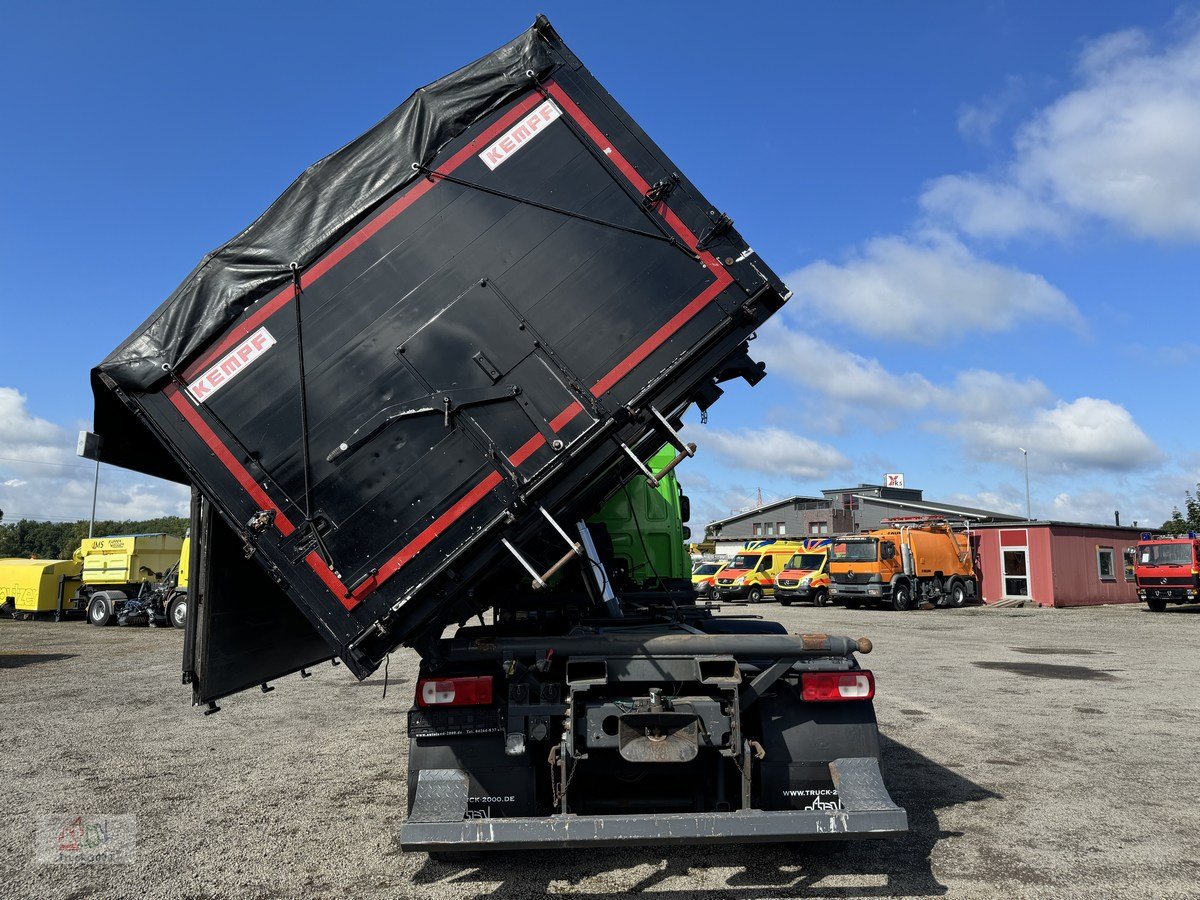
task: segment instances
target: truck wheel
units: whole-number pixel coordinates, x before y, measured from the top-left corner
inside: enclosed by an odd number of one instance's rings
[[[748,602],[753,603],[759,603],[763,601],[764,595],[762,588],[756,586],[751,588],[748,592],[747,597]]]
[[[967,595],[965,584],[961,581],[956,579],[951,582],[948,593],[949,597],[950,605],[955,608],[960,608],[966,605]]]
[[[842,602],[846,609],[856,610],[861,607],[861,601],[856,599],[848,599]]]
[[[88,620],[90,624],[101,626],[109,624],[112,620],[113,612],[112,605],[106,597],[103,596],[93,597],[88,606]]]
[[[168,619],[173,627],[181,629],[185,628],[187,619],[187,599],[185,595],[172,600],[168,607],[167,614]]]
[[[815,593],[813,602],[815,607],[823,607],[829,604],[829,599],[827,589],[821,588]]]
[[[894,609],[898,611],[907,611],[913,609],[913,599],[911,589],[908,584],[904,583],[893,587],[891,602]]]
[[[1168,602],[1164,599],[1158,598],[1147,599],[1147,604],[1151,612],[1161,612],[1165,611]]]
[[[781,606],[791,606],[793,601],[789,598],[779,598],[778,601]]]

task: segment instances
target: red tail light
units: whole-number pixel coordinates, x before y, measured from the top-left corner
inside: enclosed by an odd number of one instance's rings
[[[423,679],[418,681],[416,697],[418,705],[422,707],[439,706],[470,706],[491,704],[493,696],[493,680],[491,676],[474,676],[443,679]]]
[[[802,699],[811,702],[825,702],[855,700],[869,700],[874,697],[875,684],[872,672],[863,670],[851,672],[827,672],[803,673],[801,677]]]

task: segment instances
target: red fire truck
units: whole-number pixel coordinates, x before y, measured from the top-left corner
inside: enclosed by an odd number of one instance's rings
[[[1200,539],[1196,532],[1190,532],[1186,535],[1155,535],[1143,533],[1136,549],[1135,572],[1139,598],[1145,601],[1153,612],[1162,612],[1169,602],[1179,604],[1197,602],[1200,590]]]

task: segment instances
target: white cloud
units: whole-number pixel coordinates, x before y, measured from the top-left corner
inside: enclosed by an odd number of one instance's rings
[[[961,415],[985,418],[1007,414],[1049,401],[1053,396],[1044,384],[1033,378],[1020,379],[987,370],[969,369],[957,373],[951,382],[938,386],[917,372],[893,373],[878,361],[840,348],[805,333],[793,331],[780,321],[764,327],[755,346],[756,354],[766,362],[769,372],[781,374],[833,400],[881,411],[920,411],[932,408]]]
[[[737,469],[756,471],[778,476],[786,476],[804,479],[823,479],[836,472],[847,470],[851,462],[836,448],[779,428],[751,429],[729,432],[709,427],[701,427],[699,440],[705,449],[713,452],[722,460]]]
[[[934,423],[930,428],[955,436],[968,444],[976,455],[990,459],[1014,460],[1020,446],[1029,450],[1031,467],[1069,471],[1132,471],[1144,469],[1161,462],[1163,454],[1123,406],[1104,399],[1082,397],[1070,402],[1060,400],[1052,407],[1035,409],[1029,415],[995,419],[963,419],[950,423]]]
[[[1018,99],[1023,86],[1020,77],[1009,76],[1004,87],[1000,92],[983,98],[976,103],[960,105],[957,115],[957,127],[960,135],[965,139],[982,144],[990,144],[993,131]]]
[[[1087,44],[1079,58],[1077,86],[1037,113],[1016,131],[1011,159],[1002,170],[991,175],[948,176],[928,184],[921,203],[929,213],[948,219],[964,232],[976,236],[1005,237],[1027,232],[1063,233],[1070,219],[1096,218],[1135,235],[1159,239],[1200,240],[1200,27],[1191,22],[1176,30],[1180,36],[1170,45],[1156,48],[1144,33],[1136,30],[1113,33]]]
[[[928,230],[912,236],[886,236],[872,239],[842,265],[819,260],[791,274],[786,280],[795,293],[800,314],[843,325],[876,338],[904,340],[933,346],[970,332],[1006,331],[1019,323],[1050,320],[1080,325],[1079,313],[1066,295],[1041,277],[980,258],[954,237],[942,231]]]
[[[1042,381],[980,369],[963,370],[946,383],[936,384],[917,372],[893,373],[878,362],[781,326],[765,329],[756,348],[767,363],[769,372],[780,374],[837,403],[860,408],[862,421],[880,430],[895,423],[882,414],[899,409],[927,430],[959,440],[972,457],[1016,463],[1018,446],[1029,449],[1033,466],[1069,471],[1131,471],[1154,466],[1162,460],[1162,453],[1123,406],[1105,399],[1081,397],[1069,402],[1058,400]]]
[[[75,434],[29,411],[26,397],[12,387],[0,387],[0,506],[6,522],[21,518],[52,519],[87,519],[91,511],[94,466],[75,456]],[[106,466],[101,471],[97,508],[97,519],[145,519],[168,515],[187,515],[189,492],[185,487]]]

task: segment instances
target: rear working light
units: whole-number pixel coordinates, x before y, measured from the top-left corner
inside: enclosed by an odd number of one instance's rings
[[[441,706],[470,706],[491,704],[493,696],[493,680],[491,676],[474,676],[444,679],[423,679],[418,681],[417,690],[417,702],[420,707]]]
[[[824,702],[850,700],[869,700],[873,698],[875,691],[874,677],[871,671],[846,672],[827,672],[803,673],[801,677],[802,699],[811,702]]]

